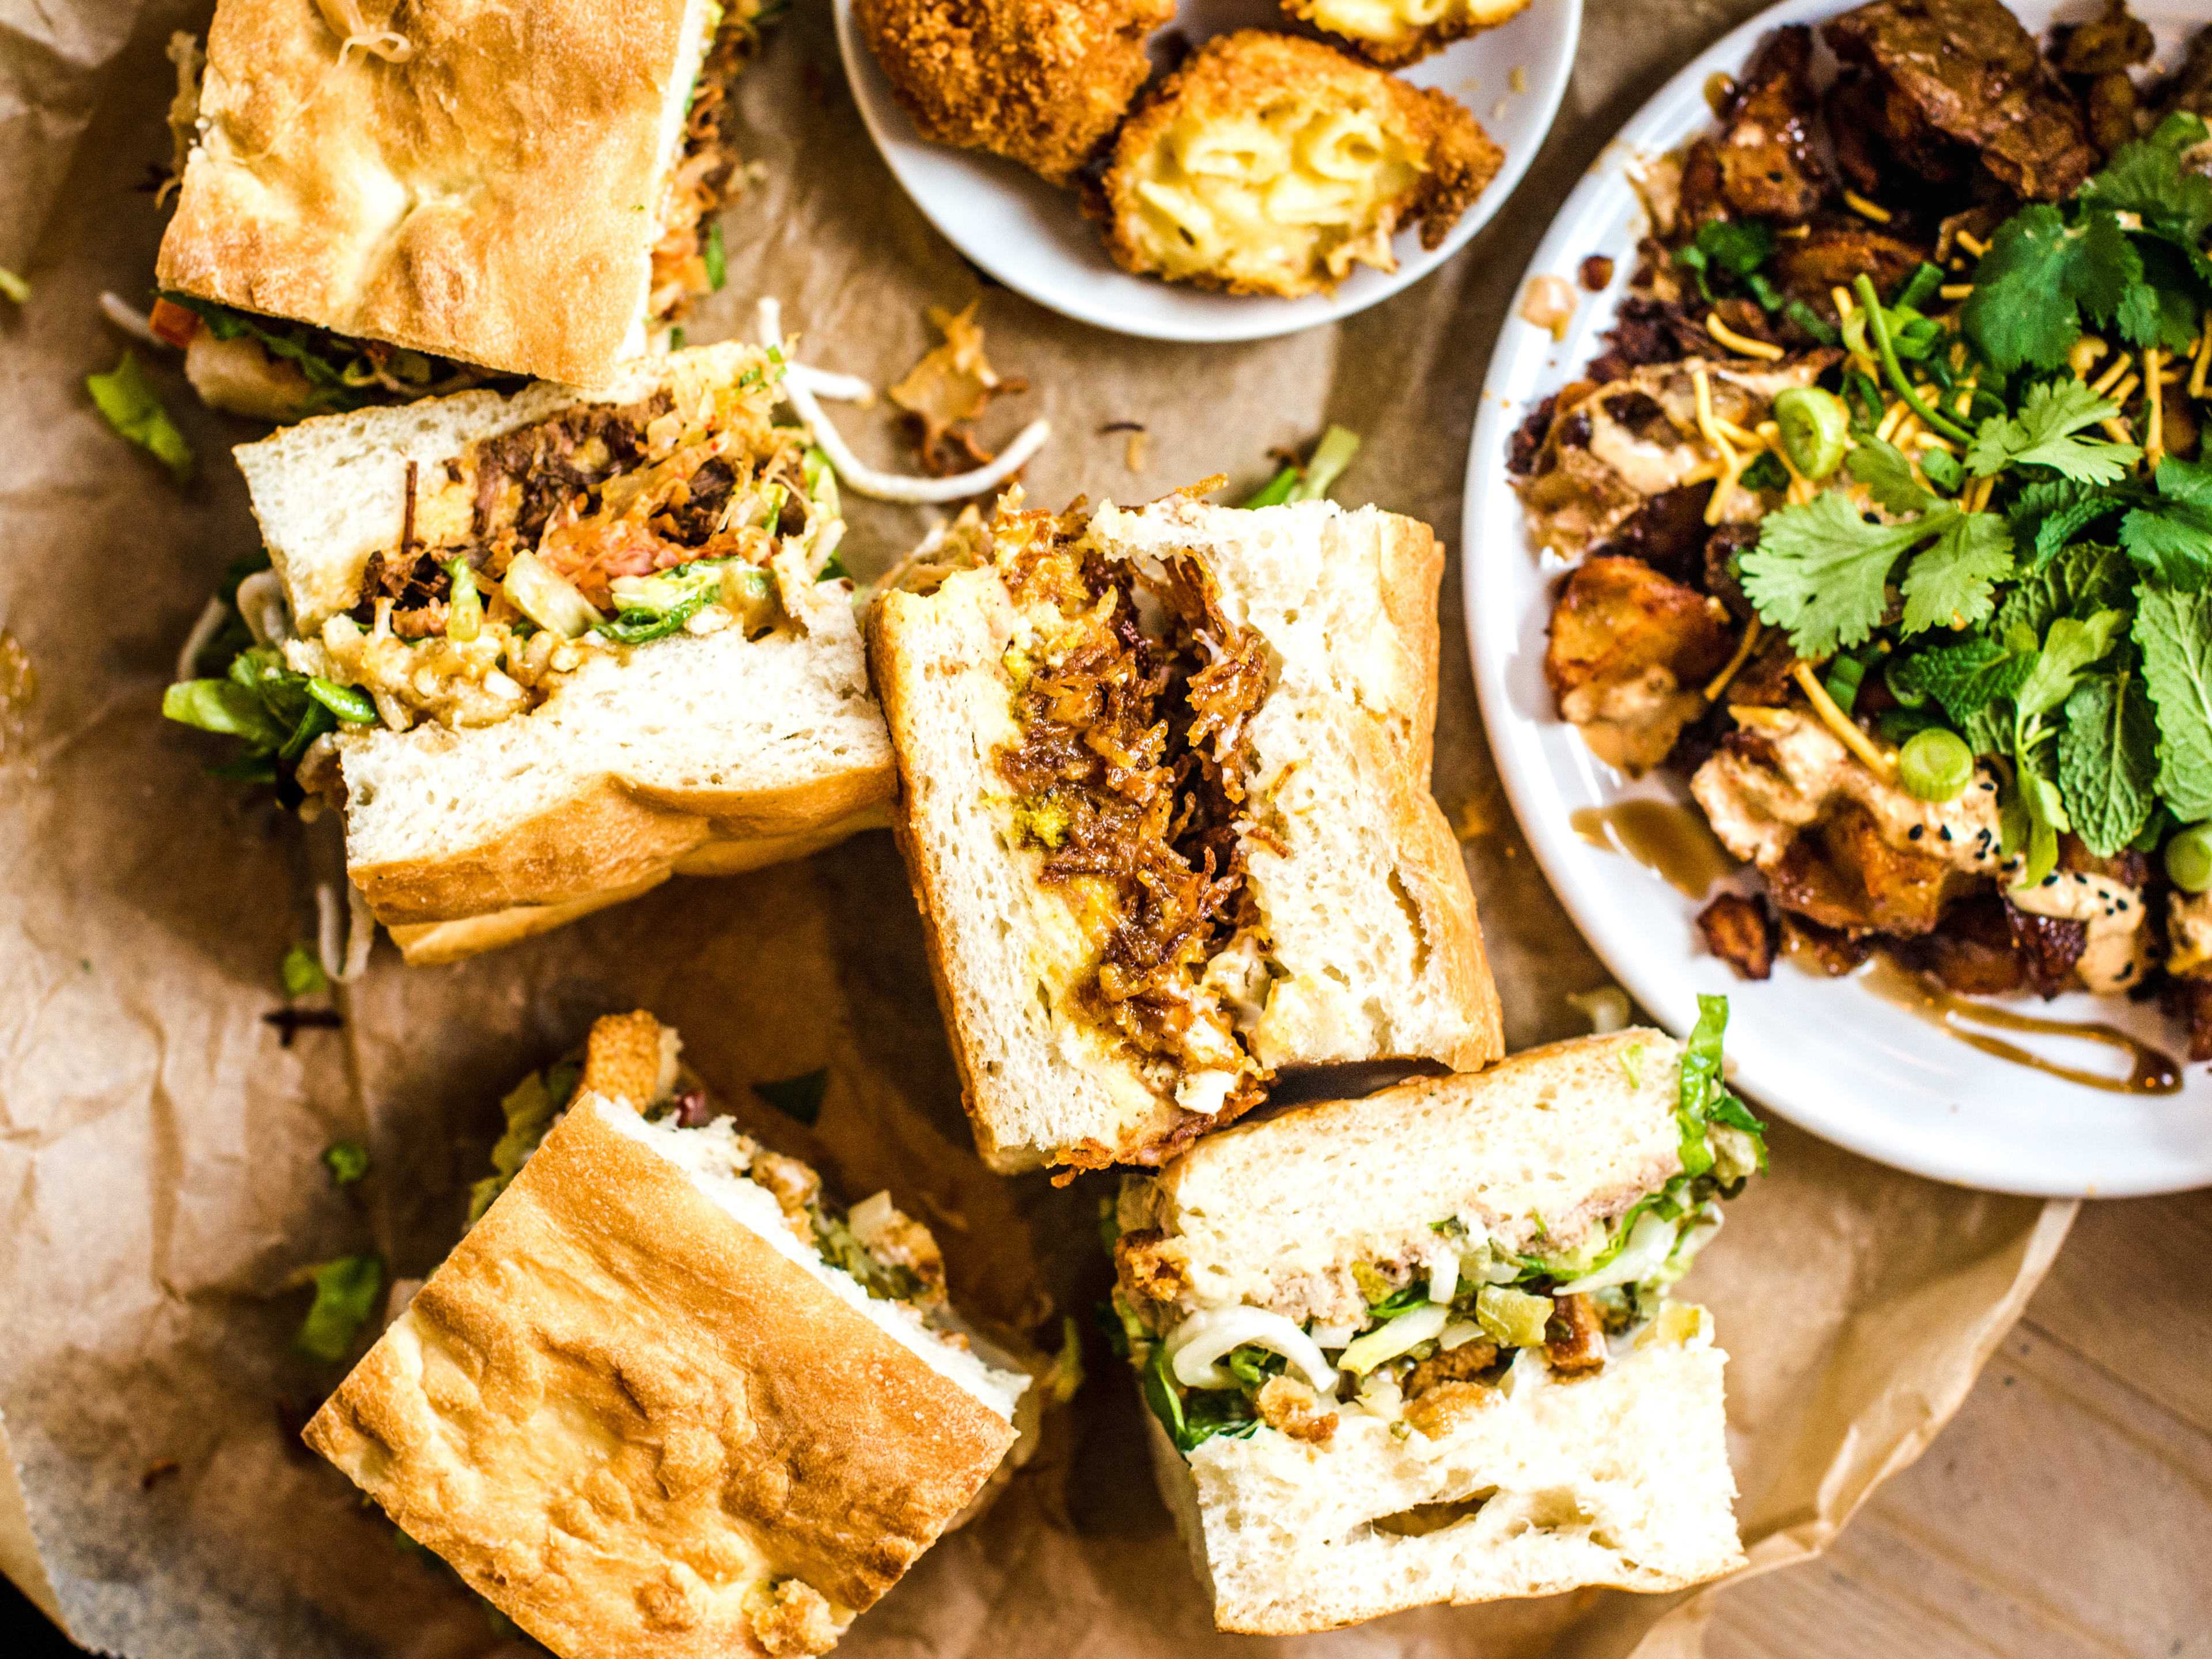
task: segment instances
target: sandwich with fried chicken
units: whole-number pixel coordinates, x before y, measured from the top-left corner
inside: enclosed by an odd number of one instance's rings
[[[1725,1000],[1710,997],[1687,1042],[1638,1028],[1527,1051],[1474,1075],[1416,1079],[1364,1098],[1304,1107],[1212,1134],[1152,1176],[1128,1178],[1114,1213],[1117,1324],[1146,1400],[1158,1477],[1224,1631],[1278,1634],[1329,1629],[1420,1605],[1547,1595],[1595,1584],[1653,1592],[1698,1583],[1741,1565],[1725,1433],[1722,1352],[1709,1314],[1670,1291],[1720,1221],[1719,1205],[1765,1164],[1761,1127],[1719,1081]]]

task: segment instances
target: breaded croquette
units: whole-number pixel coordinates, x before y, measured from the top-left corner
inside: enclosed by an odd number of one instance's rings
[[[1465,109],[1440,91],[1419,89],[1328,46],[1283,34],[1247,30],[1208,40],[1150,97],[1121,130],[1104,183],[1105,242],[1123,269],[1237,292],[1297,296],[1334,287],[1357,261],[1392,271],[1391,237],[1401,225],[1419,222],[1424,247],[1434,248],[1498,170],[1503,155]]]
[[[1326,32],[1343,38],[1370,61],[1385,67],[1400,67],[1425,58],[1452,41],[1502,24],[1526,9],[1530,0],[1280,0],[1285,12]]]
[[[1062,185],[1110,138],[1150,70],[1144,39],[1175,16],[1172,0],[854,0],[856,16],[899,101],[925,139],[953,147],[986,149],[1026,166],[1055,185]]]

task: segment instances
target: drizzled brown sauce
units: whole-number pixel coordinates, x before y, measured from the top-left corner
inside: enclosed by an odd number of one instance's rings
[[[2109,1024],[2068,1022],[2027,1015],[1953,994],[1932,978],[1916,973],[1881,952],[1861,977],[1860,983],[1881,1000],[1912,1013],[1982,1053],[2090,1088],[2114,1093],[2163,1095],[2179,1093],[2183,1085],[2179,1061]],[[2059,1064],[1986,1032],[1961,1029],[1968,1024],[2021,1033],[2059,1036],[2107,1046],[2130,1056],[2132,1069],[2125,1079]]]
[[[1570,816],[1571,827],[1586,842],[1602,850],[1622,853],[1692,899],[1702,899],[1714,882],[1726,877],[1736,868],[1736,862],[1717,839],[1702,814],[1691,806],[1665,800],[1631,799],[1607,806],[1579,808]]]

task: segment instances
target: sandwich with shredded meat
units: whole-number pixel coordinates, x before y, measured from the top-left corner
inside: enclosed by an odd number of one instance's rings
[[[523,937],[643,891],[672,873],[727,873],[805,854],[882,819],[896,780],[882,720],[868,692],[851,584],[835,558],[842,525],[834,477],[800,427],[775,424],[782,354],[731,343],[641,361],[598,395],[539,384],[510,398],[480,390],[417,404],[313,418],[238,451],[272,568],[241,574],[164,700],[168,717],[237,738],[244,750],[225,775],[274,783],[285,804],[344,814],[349,878],[412,962],[447,961]]]
[[[520,6],[461,0],[221,0],[203,50],[191,35],[173,37],[176,212],[160,248],[153,331],[185,350],[187,377],[210,404],[275,422],[455,391],[514,376],[602,387],[623,358],[665,349],[695,297],[720,285],[725,262],[716,212],[737,175],[725,96],[774,8],[757,0],[662,0],[617,10],[592,0],[529,0]]]
[[[1252,509],[1212,507],[1185,493],[1140,508],[1024,512],[1015,500],[918,561],[869,615],[870,665],[892,733],[902,781],[894,821],[927,928],[936,976],[981,1152],[999,1169],[1158,1161],[1179,1144],[1257,1105],[1279,1073],[1340,1066],[1478,1066],[1502,1052],[1498,1006],[1458,848],[1428,789],[1436,691],[1436,592],[1443,551],[1425,526],[1379,510],[1312,500]]]
[[[1669,1293],[1720,1221],[1719,1204],[1765,1164],[1761,1127],[1719,1081],[1726,1000],[1709,997],[1687,1043],[1639,1028],[1524,1052],[1474,1075],[1413,1080],[1367,1097],[1299,1108],[1211,1135],[1153,1176],[1127,1178],[1110,1220],[1117,1273],[1112,1323],[1141,1381],[1159,1481],[1224,1631],[1280,1635],[1329,1629],[1425,1604],[1547,1595],[1598,1584],[1644,1591],[1676,1590],[1741,1565],[1725,1437],[1723,1365],[1709,1313]]]
[[[972,1334],[946,1303],[943,1261],[929,1232],[878,1194],[846,1211],[829,1200],[815,1171],[740,1134],[679,1062],[677,1033],[640,1012],[598,1021],[581,1062],[534,1074],[507,1098],[507,1128],[469,1231],[313,1419],[305,1435],[402,1529],[559,1659],[821,1655],[980,1498],[1016,1443],[1032,1379]]]

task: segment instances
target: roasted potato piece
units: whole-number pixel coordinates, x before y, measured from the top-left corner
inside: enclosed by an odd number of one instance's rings
[[[1144,40],[1176,15],[1172,0],[855,0],[855,15],[900,104],[927,140],[958,148],[981,149],[1019,162],[1055,185],[1063,185],[1110,138],[1151,70]]]
[[[1399,67],[1422,58],[1455,40],[1501,24],[1525,9],[1530,0],[1281,0],[1285,11],[1326,32],[1343,38],[1371,62],[1387,67]]]
[[[1207,41],[1126,124],[1103,183],[1104,237],[1110,254],[1126,270],[1239,293],[1298,296],[1334,288],[1357,262],[1395,270],[1391,237],[1403,225],[1419,222],[1424,246],[1435,247],[1498,171],[1503,155],[1465,109],[1441,92],[1419,90],[1326,46],[1290,36],[1245,30]]]
[[[1564,718],[1577,726],[1595,754],[1634,777],[1658,764],[1674,746],[1684,726],[1704,712],[1703,685],[1726,661],[1733,645],[1725,610],[1717,602],[1632,559],[1595,556],[1577,568],[1566,582],[1550,623],[1544,672]]]

